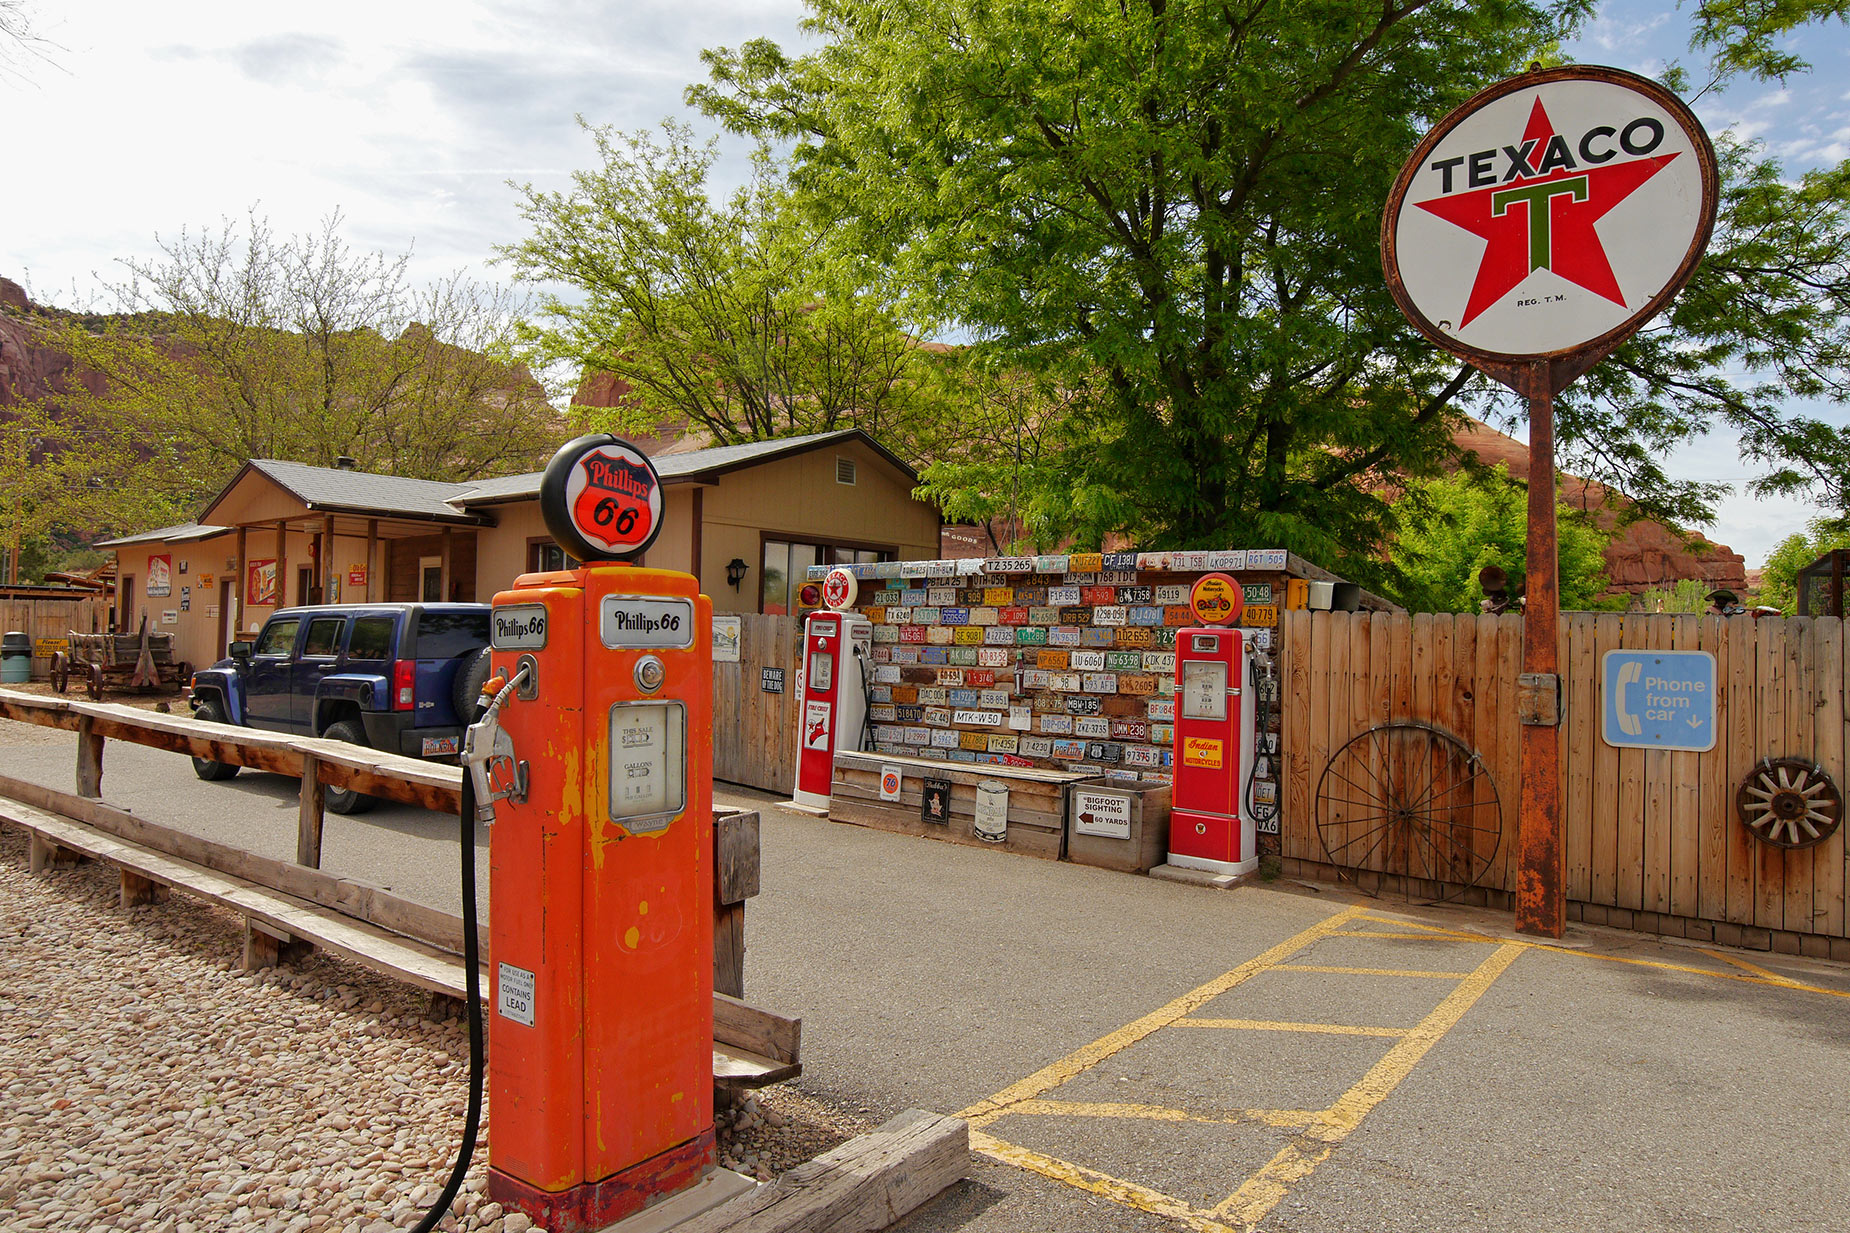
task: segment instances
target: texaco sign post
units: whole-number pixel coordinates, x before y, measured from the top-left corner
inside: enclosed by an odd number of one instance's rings
[[[1534,72],[1487,88],[1443,119],[1423,140],[1395,182],[1382,222],[1383,261],[1391,292],[1414,325],[1433,341],[1524,396],[1529,406],[1530,452],[1525,633],[1518,710],[1523,723],[1515,923],[1521,931],[1559,937],[1565,926],[1565,874],[1558,796],[1560,693],[1557,658],[1558,592],[1552,399],[1662,309],[1687,279],[1708,242],[1715,212],[1716,160],[1703,128],[1683,102],[1645,78],[1612,68],[1574,66]]]

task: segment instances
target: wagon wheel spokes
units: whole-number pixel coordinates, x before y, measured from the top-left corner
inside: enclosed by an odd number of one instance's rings
[[[1841,824],[1842,804],[1838,788],[1821,766],[1798,757],[1764,758],[1749,771],[1737,790],[1737,813],[1744,825],[1760,840],[1774,846],[1793,849],[1813,846],[1831,837]]]
[[[1325,855],[1342,876],[1374,895],[1396,875],[1405,894],[1412,899],[1415,881],[1432,884],[1441,900],[1477,883],[1490,868],[1500,844],[1502,822],[1495,782],[1481,758],[1450,734],[1425,723],[1397,722],[1369,728],[1343,744],[1327,762],[1316,789],[1316,823]]]

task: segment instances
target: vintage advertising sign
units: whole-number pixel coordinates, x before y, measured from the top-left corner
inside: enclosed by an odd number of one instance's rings
[[[636,447],[609,434],[590,434],[566,443],[552,458],[542,476],[539,501],[543,519],[551,536],[570,556],[585,561],[630,559],[642,555],[662,530],[664,500],[659,476],[647,456]]]
[[[822,596],[826,606],[837,611],[853,607],[858,594],[858,581],[851,570],[838,566],[830,570],[825,576],[822,586]]]
[[[1603,352],[1660,310],[1680,288],[1706,245],[1714,219],[1716,172],[1712,147],[1699,122],[1680,100],[1650,80],[1610,67],[1570,66],[1523,75],[1484,90],[1442,120],[1418,147],[1394,186],[1383,221],[1383,257],[1393,295],[1414,324],[1442,347],[1477,361],[1533,360],[1585,351]]]
[[[1217,572],[1204,575],[1195,582],[1190,593],[1190,608],[1192,616],[1203,625],[1221,625],[1232,624],[1240,618],[1244,605],[1244,594],[1241,585],[1228,575]]]
[[[171,594],[173,567],[173,559],[171,554],[158,554],[148,557],[145,595],[150,598],[167,597]]]

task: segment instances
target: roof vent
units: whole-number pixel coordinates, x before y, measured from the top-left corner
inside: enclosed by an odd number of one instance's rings
[[[335,463],[336,469],[348,471],[353,471],[357,469],[357,460],[354,456],[341,455],[336,458]]]
[[[856,463],[853,459],[841,456],[837,456],[835,460],[836,466],[836,481],[841,484],[852,485],[856,484]]]

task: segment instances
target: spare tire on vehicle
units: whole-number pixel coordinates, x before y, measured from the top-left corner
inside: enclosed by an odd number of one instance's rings
[[[461,660],[452,683],[452,704],[459,721],[466,726],[472,722],[479,697],[490,675],[490,648],[485,646]]]

